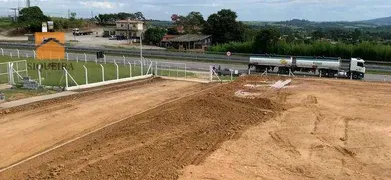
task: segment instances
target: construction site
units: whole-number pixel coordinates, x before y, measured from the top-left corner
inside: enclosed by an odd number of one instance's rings
[[[230,83],[205,83],[171,80],[156,77],[75,91],[72,95],[9,108],[1,109],[0,120],[0,179],[391,179],[391,120],[391,84],[385,83],[313,78],[266,76],[243,76]]]

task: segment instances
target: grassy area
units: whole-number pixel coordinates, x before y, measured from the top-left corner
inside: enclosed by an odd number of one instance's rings
[[[22,89],[7,89],[5,90],[1,90],[0,92],[5,94],[6,99],[4,100],[8,101],[12,101],[25,98],[42,95],[55,93],[55,91],[43,89],[34,90]]]
[[[64,66],[68,69],[69,74],[73,77],[77,84],[86,84],[85,71],[83,66],[87,67],[88,73],[88,83],[101,82],[102,80],[102,71],[101,64],[93,62],[76,62],[74,61],[68,62],[64,60],[53,60],[49,61],[39,60],[35,60],[31,58],[23,58],[23,60],[27,60],[27,64],[28,74],[24,73],[20,73],[21,77],[29,76],[33,79],[38,80],[38,65],[41,64],[42,65],[41,74],[42,84],[48,86],[58,86],[65,87],[65,73],[61,67]],[[129,65],[125,65],[118,63],[119,78],[125,78],[130,77],[130,70],[133,76],[137,76],[141,75],[141,66],[132,64],[131,71]],[[178,70],[174,69],[169,70],[167,69],[158,69],[158,75],[168,76],[175,77],[194,77],[196,74],[189,72],[184,73],[183,68]],[[108,64],[103,64],[105,77],[104,78],[105,81],[112,80],[117,78],[116,68],[115,64],[111,63],[106,63]],[[13,58],[5,56],[0,56],[0,62],[18,61],[18,58]],[[14,63],[14,69],[26,69],[26,65],[23,63]],[[0,83],[8,83],[8,75],[0,75]],[[0,73],[7,72],[7,66],[4,64],[0,66]],[[76,85],[69,76],[68,81],[70,86]],[[19,79],[21,82],[22,78],[21,80],[15,72],[14,77],[15,80]],[[144,70],[144,74],[146,73],[147,69],[145,66]]]
[[[386,75],[391,75],[391,71],[384,71],[372,70],[368,70],[367,69],[366,74],[371,74]]]
[[[52,61],[36,60],[29,58],[22,58],[27,61],[28,76],[29,76],[33,79],[38,79],[38,65],[41,64],[43,68],[41,69],[42,84],[48,86],[65,86],[65,76],[64,72],[60,66],[66,66],[70,75],[73,77],[78,84],[85,84],[85,74],[83,64],[87,68],[88,72],[88,82],[91,83],[98,82],[102,81],[102,74],[101,67],[99,63],[91,62],[83,63],[85,62],[72,62],[53,60]],[[102,64],[104,68],[105,74],[105,80],[112,80],[117,78],[116,69],[116,65],[109,63],[107,64]],[[129,65],[118,64],[119,78],[130,77],[130,69]],[[132,65],[132,76],[137,76],[141,74],[140,67]],[[20,59],[7,57],[0,56],[0,62],[17,61]],[[7,75],[0,75],[0,83],[7,83]],[[6,72],[6,65],[0,65],[0,72]],[[26,69],[25,65],[22,63],[18,63],[18,69]],[[69,85],[76,85],[69,77]],[[26,76],[26,73],[21,73],[20,76]],[[15,74],[15,80],[17,79],[17,75]],[[16,64],[14,64],[14,68],[16,69]]]
[[[12,22],[10,18],[0,18],[0,28],[9,28],[13,26]]]

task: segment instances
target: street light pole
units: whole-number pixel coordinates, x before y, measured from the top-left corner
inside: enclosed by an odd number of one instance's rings
[[[141,30],[140,37],[140,60],[143,61],[144,64],[143,58],[142,49],[142,36],[143,32]]]
[[[129,27],[130,29],[129,25],[130,27],[129,17],[127,20],[127,40],[128,44],[130,44],[129,39]]]

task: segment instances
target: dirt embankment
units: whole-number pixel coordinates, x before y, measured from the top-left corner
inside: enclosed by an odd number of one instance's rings
[[[55,178],[64,179],[175,179],[179,177],[181,169],[189,165],[198,165],[214,151],[218,149],[223,142],[232,139],[238,139],[244,130],[267,120],[279,113],[283,108],[280,103],[281,98],[287,94],[270,92],[268,97],[261,97],[253,99],[240,98],[232,96],[242,82],[238,82],[220,86],[210,90],[159,107],[142,114],[133,117],[50,152],[4,172],[0,173],[0,179],[22,179],[26,178],[37,179]]]

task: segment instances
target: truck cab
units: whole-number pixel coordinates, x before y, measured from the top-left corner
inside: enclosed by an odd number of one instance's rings
[[[74,28],[72,29],[73,35],[76,35],[80,33],[80,32],[79,28]]]
[[[349,69],[349,72],[347,73],[348,77],[352,77],[352,79],[360,79],[364,78],[365,72],[366,70],[365,65],[365,61],[363,59],[357,58],[351,58]]]

